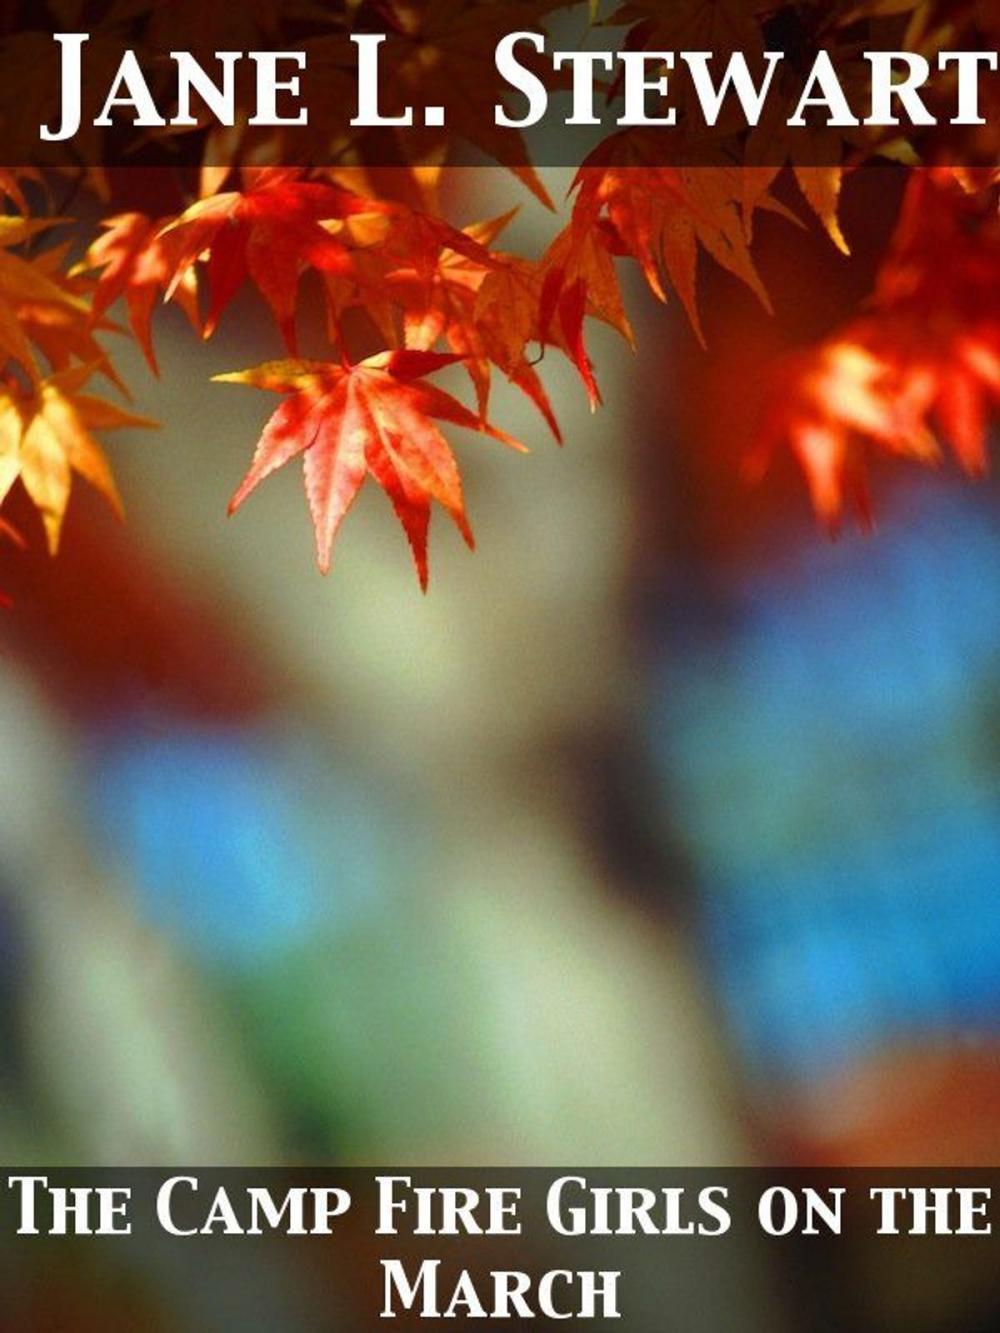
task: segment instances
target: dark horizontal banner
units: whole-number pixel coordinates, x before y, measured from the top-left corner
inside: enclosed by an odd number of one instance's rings
[[[131,0],[53,0],[48,4],[8,4],[0,7],[0,161],[4,165],[253,164],[376,166],[491,161],[510,167],[578,166],[596,151],[599,160],[638,165],[832,166],[880,155],[938,165],[995,166],[1000,160],[1000,76],[991,6],[850,0],[821,5],[805,0],[776,5],[750,0],[561,3],[557,1],[387,0],[321,5],[285,0],[239,5]]]
[[[338,1330],[443,1326],[528,1327],[575,1324],[640,1333],[778,1333],[970,1330],[996,1328],[1000,1310],[996,1236],[1000,1220],[1000,1171],[995,1170],[533,1169],[7,1169],[0,1176],[0,1308],[4,1330],[52,1329]]]

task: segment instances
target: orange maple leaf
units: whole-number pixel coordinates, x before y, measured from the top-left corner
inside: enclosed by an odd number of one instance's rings
[[[153,427],[157,423],[128,412],[107,401],[81,391],[98,366],[77,366],[36,383],[26,392],[11,382],[0,395],[0,504],[18,477],[41,516],[51,554],[56,554],[70,493],[73,472],[82,476],[99,491],[119,515],[123,509],[108,461],[93,432],[131,427]]]
[[[922,395],[924,412],[935,424],[965,470],[976,476],[987,470],[987,428],[991,408],[1000,402],[1000,311],[996,305],[1000,285],[1000,226],[996,190],[980,183],[980,192],[967,192],[968,182],[956,182],[946,171],[917,170],[910,177],[897,232],[879,274],[870,314],[860,325],[862,335],[893,367],[897,379],[913,395]]]
[[[857,336],[877,350],[895,394],[905,397],[950,447],[961,467],[971,476],[984,476],[989,468],[987,437],[991,410],[1000,404],[1000,320],[952,322],[945,317],[937,328],[932,317],[925,323],[913,318],[892,314],[857,323]]]
[[[576,194],[571,224],[556,238],[541,262],[542,282],[538,337],[549,342],[555,325],[584,382],[593,409],[601,399],[584,339],[584,318],[588,315],[603,319],[632,342],[631,328],[624,307],[614,260],[617,255],[636,259],[653,294],[665,302],[669,282],[680,296],[698,339],[704,343],[697,301],[697,268],[700,248],[746,284],[769,311],[770,301],[750,251],[753,211],[759,207],[795,219],[763,186],[746,205],[742,169],[727,164],[684,168],[656,165],[655,141],[631,132],[611,136],[590,156],[573,181]]]
[[[491,384],[491,366],[496,366],[535,404],[558,442],[562,437],[548,397],[539,377],[524,355],[523,343],[510,355],[504,338],[478,308],[479,294],[489,274],[503,267],[502,258],[484,250],[485,261],[466,244],[461,250],[450,248],[440,251],[435,268],[430,273],[418,266],[403,266],[388,274],[389,287],[404,309],[404,342],[409,349],[429,351],[443,340],[453,353],[461,357],[475,388],[480,415],[486,416]],[[490,247],[515,214],[516,209],[497,218],[468,227],[461,237],[483,247]],[[503,306],[492,307],[503,320],[510,312]]]
[[[773,389],[748,467],[752,475],[763,470],[778,447],[787,442],[795,453],[805,474],[816,513],[833,532],[838,528],[847,496],[851,498],[864,526],[870,526],[872,511],[865,476],[865,447],[873,442],[890,452],[924,462],[937,462],[941,452],[923,419],[923,394],[921,386],[899,382],[891,365],[859,341],[844,335],[814,349],[793,355],[776,369]]]
[[[344,275],[352,273],[351,255],[345,244],[320,224],[325,221],[378,211],[383,205],[330,184],[304,179],[301,168],[248,168],[243,171],[244,190],[224,192],[199,200],[159,233],[160,238],[170,238],[172,274],[166,293],[171,298],[196,262],[206,253],[210,300],[203,336],[212,335],[221,315],[247,277],[252,280],[268,304],[290,351],[296,350],[295,315],[298,282],[305,266]]]
[[[161,234],[172,220],[166,217],[155,222],[142,212],[129,212],[103,220],[104,233],[91,244],[84,259],[73,272],[100,271],[92,296],[92,317],[96,323],[120,297],[124,298],[131,328],[153,373],[159,374],[151,337],[151,315],[159,296],[170,287],[174,270],[171,244]],[[200,328],[194,270],[184,270],[171,294],[197,332]]]
[[[324,227],[350,248],[353,265],[350,275],[326,274],[324,280],[332,341],[340,343],[342,316],[351,308],[362,307],[388,346],[395,346],[399,336],[393,307],[407,308],[419,291],[429,300],[433,287],[439,286],[450,256],[466,265],[470,272],[486,272],[496,264],[493,256],[474,228],[458,230],[437,216],[394,202],[379,203],[377,212],[357,213],[343,221],[324,222]]]
[[[94,335],[99,331],[113,331],[118,327],[109,320],[95,317],[88,303],[92,286],[90,279],[74,270],[67,274],[63,266],[72,242],[65,242],[44,251],[31,261],[34,271],[72,299],[72,303],[52,300],[49,290],[41,289],[36,297],[19,301],[15,308],[16,318],[24,335],[45,357],[52,373],[68,369],[75,362],[93,367],[95,373],[103,374],[125,397],[129,395],[108,354]]]
[[[948,172],[936,169],[912,172],[896,234],[880,272],[868,311],[814,349],[793,357],[779,370],[755,458],[758,464],[782,441],[789,442],[805,470],[816,510],[835,527],[849,492],[866,522],[870,512],[864,478],[865,453],[870,447],[934,464],[942,457],[938,435],[969,475],[981,475],[988,469],[987,436],[990,411],[1000,404],[1000,322],[995,299],[1000,286],[1000,228],[995,195],[970,192]]]
[[[422,588],[428,580],[427,541],[431,501],[436,500],[452,517],[469,546],[473,546],[456,460],[434,419],[489,435],[515,448],[524,447],[422,377],[461,359],[452,354],[412,351],[386,351],[354,365],[296,360],[270,362],[249,370],[216,376],[217,381],[245,384],[288,395],[264,428],[250,469],[230,503],[232,514],[264,478],[297,456],[302,455],[306,490],[315,530],[319,570],[329,572],[335,535],[369,473],[387,494],[409,540]]]
[[[771,303],[750,251],[752,208],[761,208],[794,218],[765,188],[755,194],[750,213],[745,208],[743,169],[727,165],[676,167],[625,165],[585,165],[577,176],[574,226],[580,231],[592,229],[595,220],[603,220],[611,233],[610,247],[637,260],[652,292],[665,301],[668,282],[680,296],[699,341],[704,342],[697,302],[697,267],[700,248],[745,284],[768,311]],[[639,139],[621,135],[620,149],[631,156],[637,152]],[[609,140],[601,152],[613,158],[617,147]]]
[[[57,276],[50,274],[48,262],[45,257],[30,259],[11,252],[17,247],[63,220],[56,218],[31,218],[18,216],[0,215],[0,356],[13,358],[30,378],[38,378],[39,372],[20,313],[26,306],[44,304],[76,315],[83,324],[90,315],[85,301],[62,285]]]
[[[541,342],[556,342],[563,346],[574,363],[583,381],[592,411],[601,403],[601,395],[584,337],[584,320],[589,314],[611,324],[632,346],[635,341],[625,309],[611,246],[606,229],[600,226],[595,215],[582,222],[582,214],[574,213],[573,221],[555,239],[542,259],[540,269],[542,281],[538,314],[538,337]]]

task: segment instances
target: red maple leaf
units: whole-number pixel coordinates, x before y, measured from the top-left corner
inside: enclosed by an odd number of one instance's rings
[[[151,337],[151,316],[158,299],[170,287],[175,268],[168,238],[160,235],[172,220],[166,217],[155,222],[139,211],[109,217],[102,224],[106,231],[90,246],[78,271],[101,270],[92,295],[92,319],[97,323],[120,297],[124,297],[130,325],[153,373],[159,374]],[[197,331],[199,327],[197,295],[193,271],[187,269],[172,289],[172,294]]]
[[[272,310],[289,350],[296,351],[295,316],[297,291],[301,274],[306,266],[347,276],[353,271],[349,248],[321,223],[379,210],[385,206],[328,183],[306,179],[298,168],[262,168],[243,170],[244,189],[216,194],[195,203],[160,233],[160,239],[170,238],[173,273],[166,292],[169,298],[202,255],[206,253],[210,300],[204,327],[205,338],[212,335],[223,312],[247,277],[253,281]]]
[[[750,473],[760,473],[781,444],[790,445],[805,474],[816,513],[832,532],[839,527],[846,497],[852,501],[865,527],[871,526],[871,508],[865,471],[866,451],[870,445],[925,463],[937,461],[940,456],[934,438],[923,421],[923,386],[901,383],[891,364],[864,343],[847,334],[790,357],[776,369],[772,391],[750,463]]]
[[[946,444],[967,474],[980,476],[988,470],[987,434],[990,415],[1000,404],[1000,327],[995,296],[1000,287],[1000,224],[994,192],[981,198],[969,193],[948,173],[920,169],[911,176],[897,232],[881,270],[869,310],[815,348],[791,358],[779,372],[759,442],[759,461],[783,441],[790,444],[804,468],[817,512],[832,526],[838,524],[845,498],[851,495],[865,522],[870,510],[864,475],[865,454],[872,448],[925,463],[937,463]]]
[[[436,500],[450,514],[469,546],[474,544],[466,515],[459,472],[451,449],[435,423],[435,419],[489,435],[516,448],[524,447],[422,377],[461,359],[455,355],[410,350],[384,352],[353,365],[294,360],[267,363],[249,370],[214,377],[220,381],[246,384],[288,395],[264,428],[250,469],[230,503],[232,514],[263,479],[295,457],[302,455],[306,491],[315,529],[319,568],[329,571],[334,537],[369,473],[386,492],[410,542],[422,588],[428,585],[427,542],[431,500]]]
[[[471,226],[458,236],[466,243],[461,250],[451,247],[440,250],[430,273],[414,264],[401,266],[388,274],[388,283],[404,311],[404,334],[407,348],[430,351],[442,338],[453,353],[462,359],[475,388],[480,415],[486,415],[491,383],[491,366],[496,365],[536,405],[557,441],[561,442],[561,433],[543,384],[521,348],[510,357],[495,321],[481,316],[477,309],[479,294],[488,275],[503,266],[485,249],[483,255],[467,249],[469,240],[483,247],[490,246],[514,215],[514,210],[495,219]]]

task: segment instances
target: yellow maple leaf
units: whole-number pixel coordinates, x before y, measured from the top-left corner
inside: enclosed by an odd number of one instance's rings
[[[0,504],[18,477],[41,516],[51,554],[57,553],[74,472],[80,475],[103,495],[114,510],[121,515],[122,505],[109,462],[93,432],[126,428],[151,428],[158,424],[81,390],[97,367],[77,366],[43,380],[23,392],[11,384],[0,397]]]

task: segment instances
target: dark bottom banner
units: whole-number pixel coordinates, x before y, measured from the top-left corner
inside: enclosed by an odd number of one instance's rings
[[[79,1169],[5,1168],[0,1179],[0,1329],[26,1330],[362,1330],[378,1328],[572,1326],[646,1333],[807,1333],[832,1330],[970,1333],[1000,1328],[1000,1270],[996,1241],[1000,1171],[695,1169]]]

